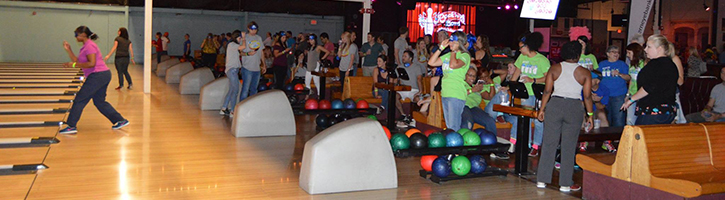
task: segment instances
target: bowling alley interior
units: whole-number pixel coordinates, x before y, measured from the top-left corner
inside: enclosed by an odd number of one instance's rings
[[[0,0],[0,199],[421,199],[425,200],[524,199],[658,199],[725,199],[725,13],[725,1],[713,0],[222,0],[67,0],[60,1]]]

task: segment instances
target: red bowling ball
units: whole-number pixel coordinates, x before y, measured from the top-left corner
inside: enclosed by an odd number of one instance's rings
[[[318,108],[321,109],[331,109],[331,102],[327,100],[323,100],[325,99],[318,101]]]
[[[294,86],[294,90],[299,91],[304,90],[304,88],[305,88],[303,84],[297,84]]]
[[[365,109],[369,108],[369,105],[367,101],[363,100],[359,100],[357,103],[356,108],[359,109]]]
[[[310,110],[314,110],[318,109],[318,107],[319,105],[317,100],[315,99],[308,99],[305,103],[305,109]]]

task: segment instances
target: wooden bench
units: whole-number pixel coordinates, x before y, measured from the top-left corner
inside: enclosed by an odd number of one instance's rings
[[[615,161],[611,164],[602,162],[596,158],[586,155],[577,155],[577,163],[585,170],[583,199],[639,199],[643,198],[664,199],[679,199],[692,198],[715,199],[725,199],[725,124],[721,123],[664,125],[646,126],[627,126],[623,131]]]
[[[382,103],[382,99],[373,97],[372,91],[373,92],[372,88],[374,83],[373,81],[373,77],[369,77],[357,76],[352,77],[348,76],[345,80],[342,97],[344,99],[350,98],[355,100],[359,99],[363,99],[372,104],[378,104]],[[410,103],[413,101],[409,99],[405,99],[400,102],[405,103]]]

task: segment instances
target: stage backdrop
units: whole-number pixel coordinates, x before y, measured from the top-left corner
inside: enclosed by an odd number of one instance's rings
[[[449,31],[449,34],[459,30],[468,33],[475,34],[476,7],[474,6],[447,4],[427,3],[418,2],[415,9],[407,11],[407,26],[410,31],[409,37],[411,42],[415,42],[418,38],[428,34],[432,35],[435,41],[435,33],[441,30]]]

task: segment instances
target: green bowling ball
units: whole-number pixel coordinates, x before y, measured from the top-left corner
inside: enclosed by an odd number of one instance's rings
[[[451,165],[453,173],[459,176],[464,176],[468,174],[471,168],[471,164],[468,158],[464,156],[457,156],[452,160]]]
[[[378,121],[377,117],[374,115],[368,115],[367,118],[377,121]]]
[[[471,130],[466,128],[462,128],[458,130],[457,133],[460,133],[458,134],[463,135],[468,132],[471,132]]]
[[[410,141],[408,137],[404,134],[400,133],[395,133],[397,134],[392,135],[390,141],[391,146],[394,152],[396,150],[401,150],[410,148]]]
[[[445,147],[447,142],[445,136],[439,132],[435,132],[437,133],[433,133],[428,136],[428,147],[431,148],[436,148]]]
[[[474,132],[470,131],[463,134],[464,146],[477,146],[481,144],[481,138]]]

